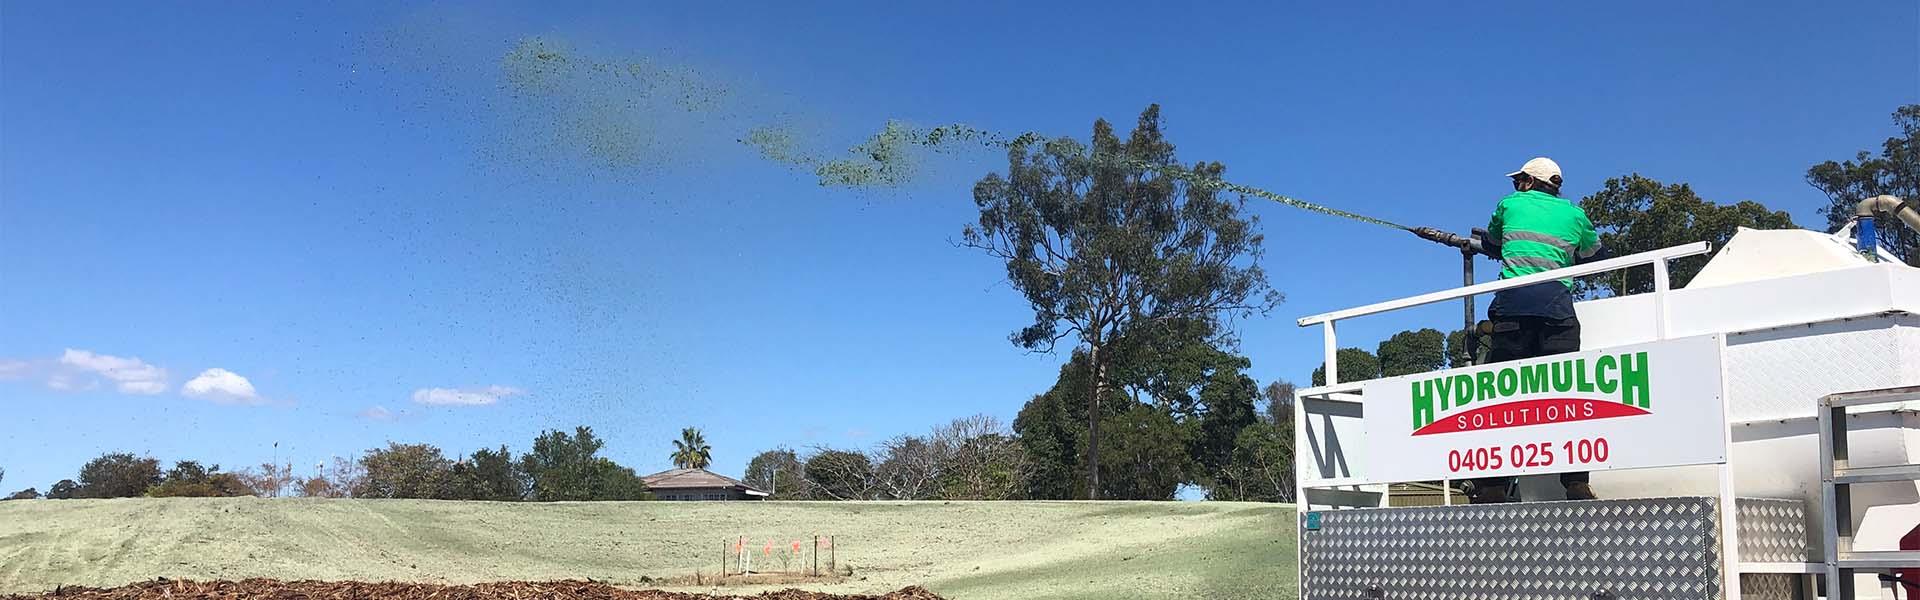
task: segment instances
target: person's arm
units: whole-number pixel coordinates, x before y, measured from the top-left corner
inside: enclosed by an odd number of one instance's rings
[[[1504,239],[1504,213],[1505,203],[1503,199],[1497,206],[1485,231],[1482,244],[1484,254],[1497,261],[1502,260],[1503,256],[1501,249]]]
[[[1574,263],[1579,264],[1612,258],[1612,253],[1602,246],[1596,231],[1588,218],[1583,214],[1580,220],[1581,233],[1579,243],[1575,245]]]

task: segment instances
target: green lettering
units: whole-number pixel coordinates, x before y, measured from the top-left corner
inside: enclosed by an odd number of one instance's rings
[[[1572,390],[1574,377],[1573,370],[1574,366],[1572,361],[1563,361],[1552,364],[1552,387],[1555,392],[1566,392]]]
[[[1453,377],[1454,398],[1456,407],[1468,405],[1475,400],[1475,382],[1473,376],[1462,374]]]
[[[1433,380],[1412,382],[1412,402],[1413,428],[1416,430],[1434,421],[1434,411]]]
[[[1518,376],[1514,369],[1508,368],[1500,370],[1497,375],[1497,384],[1499,396],[1510,396],[1514,395],[1518,387]]]
[[[1478,387],[1478,397],[1483,400],[1490,400],[1496,397],[1495,392],[1495,373],[1487,370],[1476,374],[1475,376]]]
[[[1546,392],[1550,384],[1549,372],[1550,364],[1543,363],[1541,364],[1519,367],[1520,379],[1520,394],[1526,395]]]
[[[1594,391],[1593,383],[1589,380],[1585,359],[1578,359],[1576,362],[1575,374],[1576,372],[1576,389],[1581,392],[1590,393]]]
[[[1440,409],[1443,411],[1450,410],[1451,406],[1449,403],[1450,399],[1449,395],[1451,387],[1451,378],[1442,377],[1431,380],[1437,386],[1437,393],[1436,395],[1440,402]]]
[[[1636,405],[1641,408],[1648,408],[1650,403],[1649,367],[1645,351],[1634,354],[1620,356],[1620,378],[1622,403],[1629,405]]]
[[[1612,355],[1602,355],[1596,359],[1596,382],[1600,392],[1606,394],[1613,394],[1619,389],[1619,383],[1616,377],[1608,373],[1609,369],[1617,372],[1619,367],[1617,358]]]

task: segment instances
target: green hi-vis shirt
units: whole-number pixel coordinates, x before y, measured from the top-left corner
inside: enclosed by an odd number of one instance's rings
[[[1570,266],[1578,259],[1591,256],[1600,249],[1598,237],[1589,218],[1579,206],[1545,192],[1527,191],[1514,193],[1502,199],[1493,214],[1488,229],[1489,238],[1501,242],[1502,280]],[[1552,318],[1572,318],[1571,279],[1561,279],[1559,285],[1548,283],[1498,292],[1488,312],[1514,316],[1532,316]]]

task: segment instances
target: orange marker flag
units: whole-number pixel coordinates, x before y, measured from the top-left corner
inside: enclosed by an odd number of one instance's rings
[[[770,539],[763,548],[763,555],[771,555],[772,544]]]
[[[796,553],[800,552],[801,544],[800,540],[796,540],[791,543],[792,552]]]

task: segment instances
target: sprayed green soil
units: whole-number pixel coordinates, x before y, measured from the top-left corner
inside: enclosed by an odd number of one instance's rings
[[[636,587],[662,587],[650,581],[718,571],[723,541],[746,535],[758,549],[769,539],[808,539],[816,533],[836,536],[836,561],[854,574],[840,582],[790,585],[840,593],[878,592],[921,584],[950,599],[1079,598],[1292,598],[1295,583],[1290,505],[1237,503],[1028,502],[812,503],[678,503],[670,502],[526,504],[392,500],[238,499],[20,501],[0,503],[0,593],[31,593],[66,585],[112,586],[159,577],[190,579],[272,578],[465,583],[511,580],[595,579]],[[755,569],[779,569],[779,560],[758,558]],[[755,592],[762,588],[728,586],[727,593]],[[669,589],[712,591],[710,586]]]

